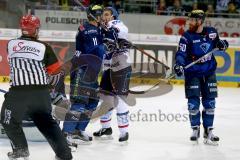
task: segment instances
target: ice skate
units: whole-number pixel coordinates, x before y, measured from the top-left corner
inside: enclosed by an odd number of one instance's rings
[[[55,156],[55,160],[64,160],[60,158],[56,156]]]
[[[191,137],[190,136],[190,141],[194,144],[198,144],[198,140],[200,136],[200,127],[198,126],[194,127],[192,127],[193,131]]]
[[[123,143],[127,143],[128,139],[129,139],[129,135],[127,131],[126,133],[122,134],[120,134],[119,141],[119,142]]]
[[[60,158],[57,156],[55,156],[55,160],[66,160],[61,158]],[[69,160],[70,160],[70,159],[69,158]]]
[[[13,152],[8,152],[7,157],[8,155],[9,160],[29,160],[29,151],[26,149],[14,149]]]
[[[68,133],[65,132],[64,135],[66,139],[70,149],[71,149],[71,152],[76,152],[77,148],[77,143],[75,143],[76,136],[72,134]]]
[[[108,128],[102,128],[98,131],[93,133],[93,135],[96,139],[103,140],[112,140],[113,139],[112,134],[112,128],[110,127]]]
[[[79,145],[91,144],[92,142],[92,137],[88,135],[85,131],[78,131],[76,130],[73,134],[72,141],[73,139],[73,142]]]
[[[216,146],[218,145],[219,137],[214,135],[213,132],[213,128],[210,128],[206,129],[205,127],[204,132],[204,144]]]

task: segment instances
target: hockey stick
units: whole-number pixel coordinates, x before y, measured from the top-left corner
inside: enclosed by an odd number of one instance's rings
[[[5,93],[7,93],[7,91],[0,89],[0,92]]]
[[[160,80],[155,84],[151,87],[146,90],[142,91],[137,91],[129,90],[129,93],[132,94],[144,94],[150,91],[156,87],[161,83],[167,81],[168,81],[174,77],[175,77],[175,74],[171,74],[170,76],[165,79],[162,79]]]
[[[144,94],[150,91],[157,86],[162,82],[164,81],[166,82],[170,82],[168,81],[176,76],[176,73],[175,73],[170,75],[165,79],[163,79],[158,82],[154,85],[148,89],[143,91],[135,91],[129,90],[129,93],[134,94]],[[189,68],[197,63],[210,56],[214,53],[214,52],[219,50],[220,49],[216,48],[206,54],[195,61],[194,61],[191,63],[185,66],[184,69],[185,70]]]
[[[130,42],[128,41],[134,49],[135,49],[139,51],[147,56],[157,62],[162,65],[166,68],[166,70],[170,69],[170,67],[165,64],[154,57],[152,56],[143,49],[138,47]]]
[[[220,49],[216,48],[206,54],[195,61],[194,61],[183,68],[186,69],[187,69],[199,62],[206,58],[207,58],[213,54],[214,52],[219,50]]]

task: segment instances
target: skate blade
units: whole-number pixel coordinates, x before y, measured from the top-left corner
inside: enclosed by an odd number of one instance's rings
[[[73,145],[69,145],[69,147],[71,150],[71,152],[76,152],[77,150],[77,146],[78,148],[77,144],[71,144]]]
[[[86,141],[78,140],[74,142],[78,145],[91,145],[92,143],[92,141]]]
[[[120,146],[127,146],[128,145],[128,141],[121,141],[123,142],[119,142]]]
[[[214,146],[218,146],[219,145],[218,142],[216,142],[206,139],[204,139],[203,143],[206,145]]]
[[[73,146],[69,146],[69,147],[71,150],[71,152],[76,152],[77,151],[77,147]]]
[[[199,143],[199,141],[197,140],[191,140],[192,145],[198,145]]]
[[[70,139],[72,140],[68,140],[68,143],[76,145],[88,145],[92,144],[92,141],[85,141],[78,139]]]
[[[100,137],[94,137],[96,140],[105,141],[113,140],[113,136],[111,135],[104,135]]]

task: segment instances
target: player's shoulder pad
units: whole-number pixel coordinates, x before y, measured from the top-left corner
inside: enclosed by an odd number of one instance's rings
[[[19,38],[13,38],[15,39],[11,39],[7,42],[10,43],[12,41],[19,40]]]
[[[187,31],[185,31],[182,35],[180,39],[181,40],[182,40],[187,43],[191,42],[191,36],[190,38],[191,34],[190,36],[191,33]]]
[[[46,48],[47,48],[51,47],[49,43],[42,41],[38,39],[34,40],[32,41],[34,41],[42,44],[46,46]]]
[[[211,32],[217,32],[217,31],[214,27],[208,26],[207,26],[203,28],[207,31],[206,32],[210,33]]]
[[[107,26],[110,28],[116,26],[122,22],[119,20],[112,20],[108,22]]]
[[[81,24],[78,29],[80,31],[84,31],[85,29],[84,25]]]
[[[208,35],[210,39],[215,39],[218,35],[218,34],[217,30],[213,27],[204,27],[204,31],[205,30],[207,37]]]

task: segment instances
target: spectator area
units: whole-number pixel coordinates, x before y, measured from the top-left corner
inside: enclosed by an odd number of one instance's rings
[[[193,9],[203,9],[206,13],[207,17],[213,17],[236,18],[240,18],[240,0],[80,0],[85,7],[87,7],[92,4],[99,4],[105,6],[111,6],[117,9],[118,13],[125,13],[157,15],[185,16]],[[30,11],[33,15],[35,9],[55,10],[74,11],[78,11],[82,9],[76,6],[73,0],[0,0],[0,14],[2,15],[0,19],[0,28],[15,28],[18,26],[18,22],[13,19],[18,19],[24,14]]]

